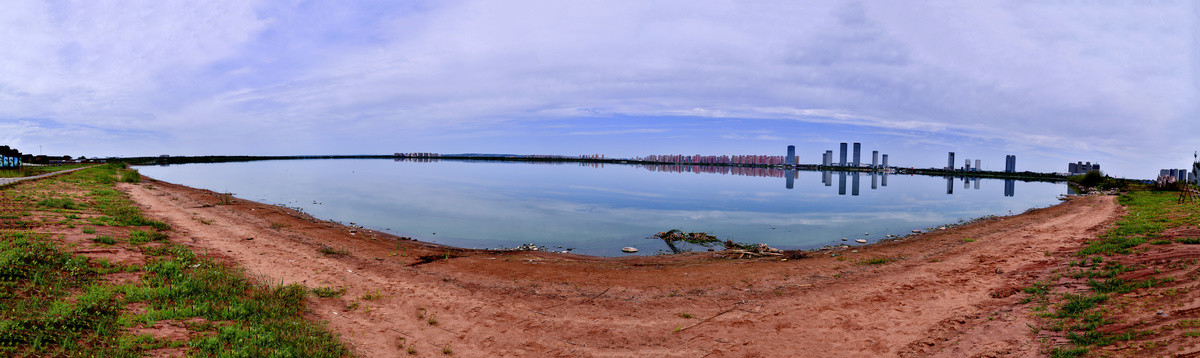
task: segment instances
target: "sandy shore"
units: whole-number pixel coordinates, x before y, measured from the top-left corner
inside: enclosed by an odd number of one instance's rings
[[[463,357],[524,356],[672,356],[684,357],[884,356],[1036,356],[1041,348],[1026,325],[1031,317],[1019,304],[1019,289],[1046,275],[1055,258],[1077,249],[1122,213],[1113,196],[1082,196],[1052,207],[893,241],[793,260],[767,259],[739,260],[716,258],[708,252],[664,256],[608,258],[563,254],[463,250],[404,240],[387,234],[325,222],[285,208],[236,199],[230,201],[215,193],[157,181],[119,185],[151,216],[173,226],[172,240],[191,246],[196,252],[228,260],[266,281],[347,289],[341,297],[308,299],[313,318],[328,322],[357,352],[370,357],[407,356],[407,347],[415,347],[418,356],[442,355],[443,348]]]

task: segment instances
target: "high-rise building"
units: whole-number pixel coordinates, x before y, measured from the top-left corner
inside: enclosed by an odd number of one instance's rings
[[[832,165],[833,157],[833,151],[831,150],[827,150],[824,156],[823,165],[828,166]]]
[[[953,152],[949,152],[948,155],[948,163],[946,167],[945,166],[945,170],[949,171],[953,171],[955,153]]]
[[[966,171],[968,172],[972,170],[971,165],[971,160],[969,159],[965,159],[964,167],[964,171]]]
[[[847,157],[848,143],[842,142],[844,143],[840,143],[840,160],[838,165],[841,166],[846,166],[847,162]]]
[[[859,167],[861,164],[861,143],[853,143],[853,162],[852,167]]]
[[[882,167],[886,169],[887,167],[888,169],[888,159],[889,155],[887,154],[883,154],[882,157]],[[886,186],[886,184],[883,185]]]
[[[879,151],[875,150],[877,151],[872,151],[872,161],[871,168],[878,168]]]
[[[1016,172],[1016,156],[1014,155],[1007,155],[1006,157],[1006,161],[1005,172],[1007,172],[1011,173]]]
[[[788,145],[787,148],[787,156],[785,159],[785,164],[791,166],[796,164],[795,159],[795,146],[793,145]]]

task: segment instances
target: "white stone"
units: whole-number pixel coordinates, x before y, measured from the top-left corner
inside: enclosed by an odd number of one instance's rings
[[[639,251],[637,248],[631,247],[625,247],[621,249],[622,252],[629,253],[635,253]]]

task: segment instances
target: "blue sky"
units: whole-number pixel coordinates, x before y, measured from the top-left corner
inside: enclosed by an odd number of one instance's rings
[[[290,1],[12,1],[0,18],[0,141],[28,152],[96,156],[239,154],[342,154],[403,152],[645,155],[650,154],[774,154],[796,144],[804,162],[819,162],[820,153],[845,141],[890,154],[892,164],[921,167],[943,166],[946,151],[956,151],[958,158],[983,159],[985,169],[1003,168],[1004,154],[1017,154],[1020,170],[1063,171],[1068,161],[1099,161],[1105,171],[1118,176],[1146,178],[1167,167],[1187,168],[1200,144],[1200,6],[1194,1],[915,2],[829,1],[384,1],[322,2]]]

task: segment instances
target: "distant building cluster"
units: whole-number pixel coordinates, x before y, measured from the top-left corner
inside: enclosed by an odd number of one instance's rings
[[[1068,171],[1069,175],[1076,175],[1085,174],[1091,171],[1099,171],[1101,166],[1097,163],[1086,162],[1082,162],[1069,163],[1068,167]]]
[[[848,143],[842,142],[839,146],[839,159],[834,161],[834,154],[832,150],[828,150],[823,153],[821,162],[823,166],[856,167],[863,167],[864,165],[861,160],[861,143],[853,143],[853,156],[849,158],[847,153]],[[888,168],[888,154],[882,154],[882,165],[880,162],[880,155],[879,151],[872,151],[872,163],[866,167],[873,168]]]
[[[727,155],[715,156],[691,155],[651,155],[649,156],[637,158],[637,160],[651,162],[685,164],[720,164],[743,165],[783,165],[787,163],[786,156],[750,155],[737,155],[731,156]],[[793,164],[797,158],[793,158],[792,160]]]
[[[1184,182],[1184,181],[1196,183],[1198,182],[1198,178],[1194,172],[1189,173],[1187,169],[1161,169],[1160,172],[1159,178],[1168,177],[1173,179],[1178,182]]]
[[[49,164],[54,165],[68,163],[77,163],[86,158],[80,156],[79,160],[73,160],[71,156],[50,156],[42,155],[24,154],[17,150],[6,145],[0,146],[0,168],[17,168],[24,164]]]
[[[590,155],[581,155],[580,154],[579,159],[592,160],[604,160],[606,155],[602,154],[592,154]]]
[[[0,146],[0,168],[15,168],[20,167],[21,163],[22,155],[18,150],[6,146]]]
[[[399,157],[421,158],[436,157],[442,156],[438,153],[430,153],[418,152],[416,153],[394,153],[394,156]]]

